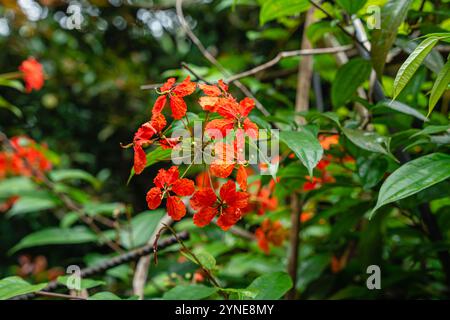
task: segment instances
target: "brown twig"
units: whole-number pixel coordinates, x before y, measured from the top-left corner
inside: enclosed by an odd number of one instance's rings
[[[82,278],[91,276],[98,273],[103,272],[107,270],[128,262],[135,260],[143,256],[147,255],[153,251],[153,244],[149,244],[122,254],[102,262],[94,266],[81,269],[80,274]],[[159,244],[159,249],[163,249],[172,245],[176,243],[180,240],[187,240],[189,237],[189,233],[185,231],[179,233],[174,236],[163,239]],[[61,286],[59,282],[55,280],[48,283],[47,287],[39,292],[49,292]],[[18,300],[24,300],[34,298],[36,295],[36,293],[32,293],[14,297],[11,299]]]
[[[36,292],[36,295],[44,296],[48,297],[61,298],[73,300],[87,300],[87,299],[83,297],[75,296],[64,294],[41,291],[37,291],[39,292]]]
[[[264,70],[272,67],[278,63],[282,59],[291,57],[300,56],[308,56],[326,54],[348,51],[355,47],[352,45],[346,45],[344,46],[327,48],[307,49],[296,50],[279,52],[274,58],[260,65],[246,71],[233,75],[226,79],[227,82],[232,82],[236,80],[256,74]]]
[[[176,0],[176,10],[178,18],[182,27],[190,39],[194,44],[200,51],[205,58],[212,64],[226,77],[230,76],[229,72],[223,67],[220,63],[204,46],[197,36],[193,32],[185,19],[182,6],[183,6],[183,0]],[[270,114],[266,108],[258,101],[246,86],[242,84],[238,79],[232,82],[247,96],[253,99],[257,108],[265,115],[267,116]]]

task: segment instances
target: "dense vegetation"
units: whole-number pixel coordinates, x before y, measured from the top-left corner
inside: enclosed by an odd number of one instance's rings
[[[450,9],[449,0],[250,0],[194,1],[97,0],[72,2],[60,0],[0,0],[0,145],[0,298],[163,299],[442,299],[450,297],[450,131],[449,114],[450,92]],[[173,152],[183,150],[209,152],[218,158],[211,163],[173,163]],[[280,149],[267,158],[255,143],[257,137]],[[201,141],[176,135],[178,129],[193,133],[199,120]],[[241,149],[258,154],[256,164],[240,156]],[[380,271],[381,286],[370,276]]]

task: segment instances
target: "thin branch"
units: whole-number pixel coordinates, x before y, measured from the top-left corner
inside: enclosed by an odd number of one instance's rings
[[[193,32],[185,19],[182,6],[183,6],[183,0],[176,0],[176,10],[178,18],[182,27],[187,35],[200,51],[204,57],[222,73],[226,77],[230,76],[230,74],[204,46],[197,36]],[[247,87],[237,80],[232,82],[247,96],[253,99],[257,108],[266,116],[271,115],[268,111],[254,96]]]
[[[153,251],[153,244],[149,244],[127,252],[102,262],[94,266],[85,268],[80,270],[80,276],[83,278],[91,276],[95,274],[100,273],[120,265],[128,262],[133,261],[143,256],[147,255]],[[159,246],[160,250],[168,247],[176,243],[180,240],[185,240],[189,239],[189,233],[185,231],[176,234],[176,237],[172,236],[164,239],[160,241]],[[39,292],[49,292],[61,286],[62,286],[59,282],[55,280],[48,283],[47,287]],[[36,293],[32,293],[14,297],[13,300],[24,300],[31,299],[36,297]]]
[[[248,70],[232,76],[226,79],[227,82],[232,82],[242,78],[250,76],[256,74],[277,64],[281,60],[285,58],[293,57],[298,56],[306,56],[326,54],[348,51],[355,47],[352,45],[346,45],[344,46],[327,48],[307,49],[301,50],[283,51],[279,53],[272,59],[263,64]]]
[[[47,292],[43,291],[40,291],[36,292],[36,295],[44,296],[48,297],[61,298],[73,300],[87,300],[87,299],[83,297],[75,296],[64,294]]]

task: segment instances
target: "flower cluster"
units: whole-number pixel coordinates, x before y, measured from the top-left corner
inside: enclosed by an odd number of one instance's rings
[[[257,228],[255,232],[255,236],[257,239],[259,248],[268,255],[270,251],[269,243],[275,246],[281,246],[287,236],[287,231],[282,225],[280,221],[272,221],[266,218],[261,224],[259,228]]]
[[[16,136],[10,139],[11,144],[14,150],[5,150],[0,153],[0,179],[1,179],[7,176],[29,176],[33,175],[32,169],[41,172],[45,172],[50,170],[52,166],[51,162],[46,157],[44,154],[45,146],[38,145],[34,140],[24,136]]]
[[[44,74],[42,66],[35,58],[31,57],[21,63],[19,70],[22,72],[26,87],[26,92],[29,93],[33,90],[39,90],[43,87],[44,83]]]
[[[245,143],[246,137],[257,138],[258,134],[258,127],[248,117],[255,105],[254,100],[246,98],[238,102],[228,90],[228,86],[221,80],[216,85],[206,84],[197,84],[188,77],[177,83],[175,78],[168,79],[157,91],[159,95],[153,106],[150,120],[140,126],[134,136],[132,145],[134,150],[134,172],[139,175],[145,168],[147,163],[147,158],[144,148],[156,144],[164,148],[173,148],[180,143],[181,138],[167,138],[165,135],[171,126],[167,126],[167,121],[163,114],[165,107],[169,103],[172,119],[181,121],[186,118],[187,106],[184,98],[193,94],[198,87],[203,94],[198,101],[200,106],[212,119],[205,124],[203,132],[208,141],[203,147],[209,144],[215,159],[210,163],[207,171],[203,175],[200,186],[197,180],[198,187],[196,192],[194,182],[179,175],[178,167],[174,166],[167,170],[161,168],[154,180],[154,186],[148,191],[146,199],[150,209],[154,209],[160,206],[163,199],[167,199],[166,204],[168,215],[178,221],[186,215],[186,206],[181,197],[193,196],[189,202],[192,209],[195,213],[193,217],[194,223],[201,228],[209,224],[217,216],[217,225],[224,230],[228,229],[240,220],[249,203],[250,194],[246,192],[247,188],[247,162],[244,157]],[[212,183],[213,177],[225,179],[231,176],[236,168],[235,180],[224,181],[216,194],[217,184]],[[226,142],[221,140],[228,135],[233,139]],[[232,137],[229,132],[234,132]]]

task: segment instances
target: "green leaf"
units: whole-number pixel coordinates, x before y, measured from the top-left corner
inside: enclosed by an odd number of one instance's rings
[[[449,178],[450,176],[450,155],[439,153],[433,153],[408,162],[392,173],[384,182],[380,189],[377,203],[374,209],[372,210],[371,215],[379,208],[387,204],[407,197]]]
[[[395,99],[401,92],[413,76],[425,58],[437,43],[439,39],[433,37],[425,39],[421,44],[419,44],[416,48],[402,65],[399,70],[394,81],[394,89],[393,98]]]
[[[390,0],[381,8],[381,24],[379,29],[375,29],[372,34],[372,60],[373,66],[380,78],[383,72],[387,55],[393,44],[400,26],[405,19],[410,6],[413,0]]]
[[[372,132],[368,132],[361,130],[357,129],[343,128],[342,130],[346,137],[353,143],[359,147],[365,150],[369,151],[383,154],[390,155],[389,148],[389,138],[381,136],[376,133]]]
[[[294,152],[304,165],[307,169],[310,176],[311,176],[314,168],[322,157],[323,153],[323,149],[318,140],[311,132],[301,127],[300,131],[281,131],[279,136],[281,141],[282,141]]]
[[[31,247],[44,245],[67,244],[79,244],[83,243],[94,242],[98,239],[97,235],[92,232],[84,226],[78,226],[70,229],[64,228],[49,228],[30,234],[26,236],[16,245],[9,251],[9,254],[12,254],[22,249]]]
[[[265,0],[262,5],[259,18],[261,26],[270,21],[278,18],[295,15],[304,12],[308,10],[310,6],[309,0]]]
[[[0,79],[0,86],[10,87],[19,91],[24,91],[24,88],[23,83],[17,80],[12,80],[1,78]]]
[[[155,231],[158,225],[161,218],[165,215],[165,211],[161,209],[150,211],[145,211],[132,218],[131,223],[131,232],[128,225],[123,225],[120,236],[122,246],[123,246],[127,249],[138,247],[144,245],[150,238]]]
[[[12,298],[21,295],[35,292],[39,291],[43,289],[47,286],[47,283],[44,283],[33,285],[30,284],[21,278],[16,276],[11,276],[13,277],[8,277],[0,280],[0,300],[4,300]]]
[[[422,113],[415,109],[401,102],[392,100],[393,101],[386,100],[384,100],[380,102],[374,107],[377,108],[383,106],[389,109],[391,109],[401,113],[409,115],[414,117],[425,122],[429,121]]]
[[[371,66],[369,61],[361,58],[356,58],[351,60],[340,68],[337,73],[335,78],[332,84],[331,93],[331,99],[334,107],[339,107],[343,105],[348,102],[356,91],[358,87],[362,84],[369,78],[371,70]]]
[[[110,292],[99,292],[89,297],[88,300],[122,300],[121,298],[114,294]]]
[[[24,177],[13,177],[0,181],[0,198],[7,198],[15,195],[22,194],[25,192],[30,192],[36,190],[36,185],[30,178]]]
[[[416,133],[409,138],[413,138],[422,135],[429,135],[437,133],[444,132],[450,130],[450,125],[429,125],[422,130]]]
[[[31,193],[26,195],[21,195],[17,201],[14,204],[12,208],[8,213],[8,217],[34,212],[42,211],[54,208],[58,206],[61,202],[56,197],[49,193],[45,192],[37,192],[34,194]]]
[[[95,280],[91,279],[81,279],[80,284],[80,289],[88,289],[99,286],[106,285],[106,282],[104,281]],[[67,286],[68,281],[68,279],[69,281],[71,276],[60,276],[57,278],[57,282],[65,286]]]
[[[210,270],[214,268],[216,264],[216,260],[215,259],[212,255],[205,251],[198,251],[193,253],[195,254],[195,255],[200,262],[206,269]],[[181,251],[182,254],[191,261],[196,264],[198,264],[196,260],[187,252]]]
[[[354,14],[358,12],[361,8],[363,8],[367,0],[336,0],[336,2],[350,14]]]
[[[202,285],[179,285],[167,291],[163,296],[163,299],[168,300],[198,300],[207,298],[217,292],[217,288],[209,287]]]
[[[443,69],[440,71],[434,84],[432,88],[429,100],[428,113],[427,117],[430,115],[441,96],[442,96],[447,89],[450,82],[450,60],[448,60],[445,65]]]
[[[89,183],[94,187],[98,189],[100,186],[100,182],[99,180],[89,173],[83,170],[77,169],[63,169],[59,170],[52,170],[49,175],[51,179],[55,182],[61,182],[69,180],[80,180],[85,181]]]
[[[4,108],[10,111],[19,118],[22,117],[22,113],[20,109],[16,106],[12,104],[5,99],[1,96],[0,97],[0,108]]]
[[[357,159],[358,172],[358,176],[360,177],[363,187],[366,190],[371,188],[378,184],[382,179],[388,167],[388,164],[386,160],[377,156],[373,156],[374,154],[371,157],[367,158],[362,157]]]
[[[292,288],[293,284],[291,278],[287,273],[283,272],[276,272],[272,273],[265,274],[255,279],[246,289],[253,290],[258,292],[255,298],[257,300],[277,300],[281,298],[288,290]]]
[[[158,162],[166,160],[170,160],[171,155],[172,151],[171,149],[162,149],[161,147],[157,147],[157,148],[147,153],[146,157],[147,161],[145,166],[146,168]],[[135,174],[134,169],[135,168],[132,168],[127,183],[128,184],[131,180]]]
[[[86,214],[90,216],[101,215],[107,215],[111,216],[115,213],[124,213],[125,211],[125,206],[123,203],[117,202],[114,202],[110,203],[89,203],[85,205],[83,209],[86,213]]]

